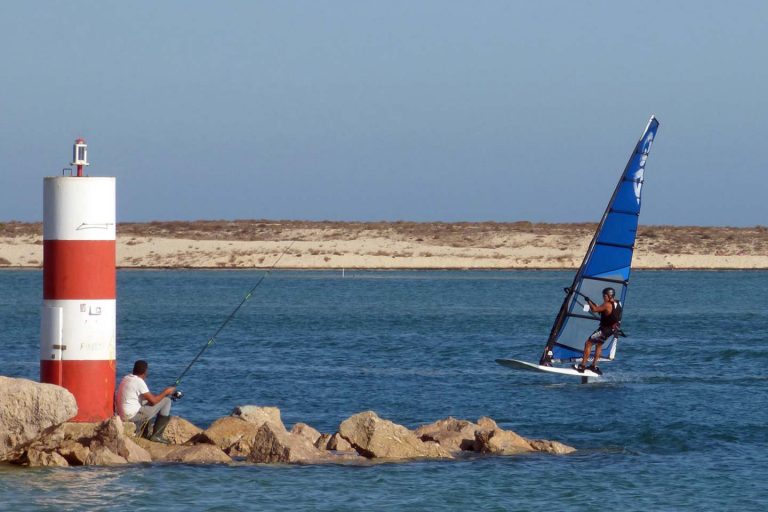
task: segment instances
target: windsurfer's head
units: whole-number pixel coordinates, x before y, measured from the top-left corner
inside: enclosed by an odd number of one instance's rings
[[[602,293],[604,298],[613,299],[615,296],[615,291],[613,288],[609,287],[604,289],[603,288]]]

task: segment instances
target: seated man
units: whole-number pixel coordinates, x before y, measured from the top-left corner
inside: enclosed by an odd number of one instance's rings
[[[143,360],[137,360],[134,364],[132,373],[125,376],[119,386],[117,396],[117,408],[121,419],[135,423],[137,428],[137,434],[152,441],[168,444],[162,435],[170,420],[171,399],[169,396],[175,391],[175,387],[167,387],[158,396],[151,393],[145,381],[148,371],[148,363]],[[155,417],[154,429],[150,428],[150,424]]]

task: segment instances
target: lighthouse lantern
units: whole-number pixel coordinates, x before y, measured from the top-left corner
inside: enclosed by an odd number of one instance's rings
[[[89,164],[87,161],[87,145],[83,139],[80,138],[75,141],[73,148],[73,160],[72,165],[77,165],[88,166]]]
[[[82,170],[83,166],[88,166],[89,164],[87,160],[87,145],[84,139],[78,138],[75,142],[73,146],[73,160],[71,164],[77,166],[77,176],[82,176]]]

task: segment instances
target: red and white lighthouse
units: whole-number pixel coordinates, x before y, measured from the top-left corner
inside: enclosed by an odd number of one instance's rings
[[[82,176],[82,168],[87,165],[87,146],[83,139],[76,139],[72,165],[77,165],[77,176],[44,177],[43,276],[43,303],[41,323],[40,360],[41,382],[57,384],[68,389],[76,398],[79,412],[73,421],[88,422],[99,421],[112,417],[116,367],[116,281],[115,178]]]

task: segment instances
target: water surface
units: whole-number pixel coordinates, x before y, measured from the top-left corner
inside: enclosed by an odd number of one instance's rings
[[[24,469],[0,465],[0,509],[17,510],[309,510],[433,510],[437,508],[491,510],[589,510],[620,507],[625,510],[763,510],[768,503],[768,400],[767,396],[768,326],[765,311],[768,272],[634,272],[626,304],[624,330],[630,335],[619,347],[618,361],[604,365],[607,377],[598,384],[582,385],[575,380],[511,371],[492,362],[499,357],[537,359],[572,272],[497,271],[467,272],[418,271],[341,273],[337,272],[273,272],[183,380],[184,397],[173,410],[203,428],[241,404],[277,405],[288,428],[300,420],[328,433],[350,414],[369,409],[409,428],[451,415],[474,420],[484,415],[527,437],[555,439],[580,449],[571,456],[534,455],[401,464],[306,466],[273,466],[238,464],[232,466],[144,465],[108,468]],[[149,385],[155,391],[173,381],[260,276],[260,271],[118,271],[118,377],[129,371],[135,358],[150,360]],[[3,323],[0,374],[37,379],[39,370],[39,315],[42,274],[38,271],[4,271],[0,273],[0,317]]]

